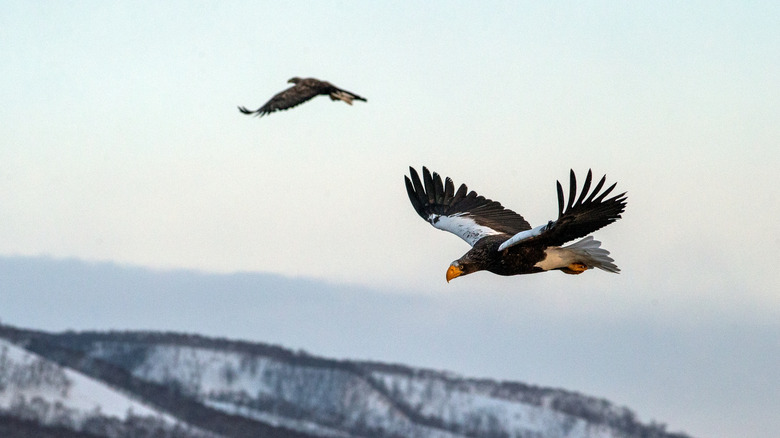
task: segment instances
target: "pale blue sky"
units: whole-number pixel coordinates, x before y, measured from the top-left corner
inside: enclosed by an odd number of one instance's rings
[[[775,265],[780,255],[780,128],[780,6],[773,2],[543,2],[427,2],[423,4],[356,2],[11,2],[0,10],[0,140],[0,255],[72,257],[165,269],[180,268],[216,272],[266,272],[435,297],[468,293],[485,297],[487,307],[508,313],[483,317],[507,318],[532,310],[542,320],[613,321],[622,328],[641,320],[672,331],[700,325],[754,325],[780,338],[780,294]],[[593,168],[630,193],[625,219],[596,233],[623,271],[619,276],[594,271],[574,277],[557,274],[504,278],[482,273],[444,283],[446,266],[468,249],[464,242],[421,221],[409,204],[402,182],[408,166],[427,166],[523,214],[535,226],[556,214],[555,180]],[[369,99],[351,107],[322,97],[293,110],[258,119],[240,115],[235,106],[257,107],[286,86],[290,76],[318,76]],[[716,436],[734,425],[692,419],[656,406],[648,414],[698,436]],[[770,390],[770,408],[780,408],[780,383]],[[780,343],[765,353],[780,366]],[[634,398],[608,395],[640,410]],[[732,401],[724,393],[722,409],[732,409]],[[515,378],[534,381],[527,373]]]

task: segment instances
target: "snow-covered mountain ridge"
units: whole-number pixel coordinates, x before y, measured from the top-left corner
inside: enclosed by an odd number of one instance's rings
[[[642,425],[628,408],[616,407],[606,401],[562,390],[536,387],[519,383],[463,378],[450,373],[377,363],[325,359],[275,346],[189,335],[149,332],[96,332],[51,334],[0,326],[0,336],[39,354],[134,393],[167,415],[183,420],[180,412],[165,411],[166,400],[153,390],[163,388],[182,400],[212,412],[270,426],[275,433],[298,434],[302,436],[364,437],[523,437],[599,438],[636,437],[680,438],[686,435],[667,433],[662,425]],[[198,427],[227,436],[243,436],[199,423]]]

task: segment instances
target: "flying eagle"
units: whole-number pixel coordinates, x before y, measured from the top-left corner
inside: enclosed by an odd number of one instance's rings
[[[241,112],[249,115],[254,114],[260,117],[267,114],[280,110],[285,110],[294,107],[311,99],[318,95],[329,95],[332,101],[341,100],[352,106],[352,100],[367,101],[366,99],[356,94],[336,87],[328,82],[312,78],[308,78],[302,79],[298,77],[294,77],[287,81],[295,85],[277,94],[261,107],[253,112],[244,107],[237,107]]]
[[[558,207],[558,218],[533,229],[521,215],[470,190],[462,183],[456,192],[452,181],[448,176],[444,181],[436,172],[432,174],[423,166],[421,180],[416,170],[410,167],[411,179],[405,175],[406,188],[413,207],[420,216],[436,228],[454,233],[471,245],[472,249],[450,265],[446,274],[446,280],[484,270],[500,275],[514,275],[535,273],[556,269],[568,274],[578,274],[595,267],[615,274],[619,271],[608,251],[600,247],[601,243],[589,236],[567,246],[561,246],[568,242],[587,235],[621,218],[627,199],[625,192],[606,199],[615,187],[616,183],[602,191],[607,177],[603,176],[590,193],[592,173],[589,169],[579,197],[576,198],[577,183],[573,169],[570,174],[570,186],[568,200],[565,204],[562,185],[557,181]]]

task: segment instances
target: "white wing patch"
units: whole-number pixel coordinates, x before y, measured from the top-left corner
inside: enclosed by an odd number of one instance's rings
[[[427,219],[435,228],[450,232],[460,237],[472,246],[478,241],[484,237],[491,235],[503,234],[489,227],[477,224],[475,220],[467,216],[467,213],[459,213],[449,216],[434,214],[429,215]]]
[[[504,242],[499,246],[498,251],[501,251],[528,239],[541,235],[547,228],[550,224],[550,223],[537,227],[530,230],[526,230],[518,233],[509,239]]]

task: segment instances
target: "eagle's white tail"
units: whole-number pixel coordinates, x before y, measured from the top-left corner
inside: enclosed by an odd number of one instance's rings
[[[574,256],[576,263],[580,263],[585,265],[585,269],[580,270],[576,269],[571,272],[565,269],[562,270],[567,273],[577,274],[582,272],[586,269],[597,268],[614,273],[619,273],[620,269],[614,264],[614,260],[609,255],[609,251],[600,247],[601,242],[596,240],[590,235],[570,245],[564,247],[561,249],[569,250]]]

